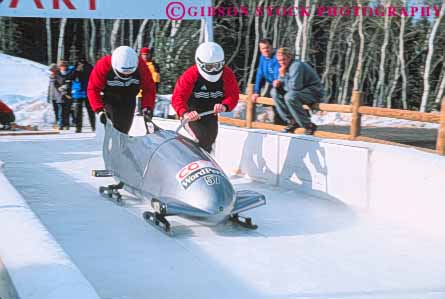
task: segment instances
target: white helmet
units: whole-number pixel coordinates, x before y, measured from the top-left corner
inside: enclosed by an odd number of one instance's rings
[[[129,75],[135,72],[138,66],[138,56],[136,52],[131,48],[127,46],[120,46],[113,51],[111,61],[112,67],[116,75],[121,79],[126,80],[125,75]]]
[[[222,74],[223,68],[225,63],[224,58],[224,52],[220,45],[216,43],[212,42],[203,42],[197,49],[195,55],[195,60],[198,67],[198,70],[202,77],[211,82],[215,82],[219,80]]]

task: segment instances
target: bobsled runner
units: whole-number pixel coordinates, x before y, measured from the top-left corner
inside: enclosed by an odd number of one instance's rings
[[[150,119],[144,118],[147,134],[143,136],[130,136],[115,129],[108,118],[105,127],[105,135],[103,145],[103,157],[106,170],[93,170],[93,176],[100,177],[108,176],[115,178],[116,184],[100,187],[100,193],[119,202],[122,198],[119,190],[123,189],[140,199],[146,200],[151,203],[152,210],[144,212],[143,216],[146,221],[167,233],[173,232],[167,216],[177,216],[194,219],[210,225],[227,221],[231,221],[248,228],[257,229],[250,218],[241,217],[240,213],[266,204],[265,196],[259,193],[247,190],[235,191],[228,177],[214,159],[193,140],[181,135],[177,131],[165,130],[159,127]],[[200,115],[202,116],[211,113],[207,112]],[[182,121],[181,126],[186,124]]]

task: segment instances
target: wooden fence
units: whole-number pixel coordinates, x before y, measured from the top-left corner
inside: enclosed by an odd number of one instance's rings
[[[436,151],[439,155],[445,155],[445,95],[442,101],[440,114],[436,114],[396,109],[379,108],[362,106],[363,93],[358,91],[353,91],[351,101],[352,105],[324,104],[318,104],[311,106],[312,109],[329,112],[352,113],[350,130],[350,134],[342,134],[320,131],[316,131],[314,135],[318,137],[371,142],[403,146],[407,146],[402,144],[363,136],[360,135],[361,127],[361,115],[369,115],[381,117],[393,118],[439,124],[439,129],[437,138]],[[257,98],[256,102],[252,102],[253,88],[253,84],[249,84],[247,95],[240,94],[240,101],[246,102],[246,120],[223,117],[219,117],[220,122],[231,125],[248,128],[265,129],[277,131],[281,131],[284,127],[279,125],[254,121],[255,109],[256,104],[274,105],[272,98],[261,97]],[[300,134],[304,133],[304,129],[295,129],[294,133]],[[423,150],[430,151],[426,149],[420,148]]]

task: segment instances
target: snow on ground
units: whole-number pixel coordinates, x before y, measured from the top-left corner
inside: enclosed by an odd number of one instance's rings
[[[49,79],[49,75],[47,66],[24,59],[0,53],[0,83],[0,98],[13,109],[16,116],[16,122],[21,125],[37,125],[40,127],[48,127],[54,122],[54,115],[52,110],[52,106],[47,103],[47,91]]]
[[[445,297],[444,277],[445,273],[445,240],[430,237],[350,208],[340,202],[322,199],[294,191],[288,191],[236,177],[231,178],[237,189],[252,189],[265,194],[268,201],[266,206],[247,212],[260,227],[255,231],[244,230],[231,225],[208,227],[176,217],[172,221],[176,234],[173,238],[166,236],[143,221],[141,215],[148,204],[126,194],[127,202],[121,207],[99,197],[97,186],[113,182],[110,178],[94,179],[90,176],[91,168],[102,169],[101,146],[91,134],[65,134],[55,136],[5,137],[0,139],[0,160],[5,160],[4,173],[19,191],[43,223],[94,287],[102,298],[124,299],[149,298],[257,298],[402,299],[437,299]]]

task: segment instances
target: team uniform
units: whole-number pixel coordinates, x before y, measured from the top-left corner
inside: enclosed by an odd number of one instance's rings
[[[88,99],[94,112],[98,112],[104,109],[111,120],[115,128],[124,133],[128,133],[131,127],[134,115],[136,104],[136,95],[142,90],[142,108],[153,110],[155,97],[155,86],[151,75],[144,62],[140,59],[136,62],[137,68],[127,75],[123,76],[118,73],[112,65],[112,56],[105,56],[97,62],[91,74],[88,86]]]
[[[15,122],[15,116],[12,109],[4,103],[1,100],[0,102],[0,123],[3,127],[5,129],[9,129],[11,125],[11,123]]]
[[[194,65],[185,71],[185,73],[177,80],[172,99],[172,106],[181,118],[186,112],[195,111],[200,113],[212,110],[216,104],[222,104],[226,107],[226,111],[231,111],[237,105],[239,98],[239,90],[235,75],[230,68],[224,66],[221,77],[217,81],[213,82],[207,80],[202,76],[198,70],[198,66]],[[190,130],[199,141],[200,146],[210,153],[213,143],[215,142],[218,131],[218,122],[217,115],[214,114],[205,116],[198,120],[188,123]]]

